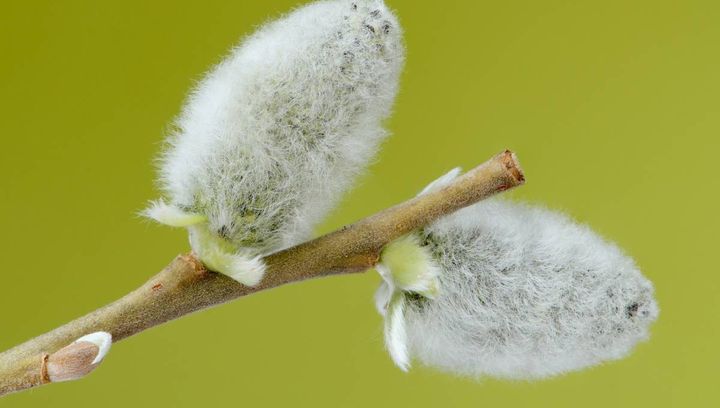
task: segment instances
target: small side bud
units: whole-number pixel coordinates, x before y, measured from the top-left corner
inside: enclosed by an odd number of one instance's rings
[[[104,358],[109,350],[112,343],[112,337],[110,333],[100,331],[83,336],[69,345],[48,356],[45,356],[43,362],[43,377],[48,382],[57,382],[70,381],[82,378],[94,370]]]

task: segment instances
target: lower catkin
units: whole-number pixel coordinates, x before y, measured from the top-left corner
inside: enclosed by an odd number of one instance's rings
[[[625,357],[636,344],[648,337],[650,324],[658,317],[658,308],[653,296],[653,286],[641,273],[634,262],[615,245],[604,240],[588,228],[577,224],[564,215],[544,209],[500,200],[489,200],[461,210],[426,227],[422,234],[423,241],[439,268],[439,293],[432,299],[421,297],[407,297],[404,315],[409,353],[425,364],[462,375],[525,379],[555,375]]]

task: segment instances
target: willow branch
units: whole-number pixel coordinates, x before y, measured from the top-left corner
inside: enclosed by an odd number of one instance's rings
[[[513,153],[505,151],[460,177],[443,189],[417,197],[326,235],[299,245],[264,257],[267,267],[264,279],[255,287],[245,286],[223,275],[208,270],[191,254],[179,256],[160,272],[140,287],[117,301],[0,354],[0,395],[25,389],[56,381],[48,373],[48,361],[55,361],[54,371],[64,374],[57,379],[79,379],[100,363],[91,364],[98,351],[84,343],[74,342],[85,334],[101,331],[110,333],[114,343],[145,330],[190,313],[227,302],[236,298],[285,284],[328,275],[361,272],[373,267],[379,260],[381,251],[386,244],[441,217],[502,191],[523,184],[524,177]]]

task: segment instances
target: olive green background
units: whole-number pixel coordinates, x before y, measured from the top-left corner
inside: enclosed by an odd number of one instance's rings
[[[436,1],[389,0],[405,28],[409,56],[395,113],[388,125],[393,133],[374,165],[318,232],[325,232],[413,196],[423,185],[456,165],[470,168],[507,147],[518,152],[529,183],[508,195],[565,211],[625,248],[655,283],[662,312],[650,339],[625,360],[539,382],[471,381],[416,367],[407,375],[395,368],[383,350],[381,324],[370,299],[380,278],[374,273],[324,279],[282,287],[176,321],[114,345],[102,367],[83,381],[50,386],[0,399],[0,407],[199,407],[203,406],[422,407],[478,406],[533,407],[718,406],[720,272],[717,267],[718,193],[715,159],[720,146],[720,3],[711,1]],[[156,195],[153,161],[167,127],[190,88],[238,40],[266,20],[297,5],[297,1],[124,1],[3,1],[0,12],[0,204],[2,275],[0,286],[0,349],[8,348],[123,295],[188,247],[184,232],[152,225],[135,214]]]

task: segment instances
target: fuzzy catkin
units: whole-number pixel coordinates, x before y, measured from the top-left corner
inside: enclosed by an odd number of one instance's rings
[[[371,158],[386,134],[381,122],[389,115],[398,86],[398,81],[404,58],[401,29],[396,18],[380,0],[335,0],[312,3],[264,26],[231,52],[229,56],[211,71],[192,94],[177,122],[177,130],[171,137],[161,161],[161,185],[170,204],[159,202],[147,212],[152,218],[177,220],[173,212],[201,215],[210,234],[246,255],[266,254],[298,243],[308,238],[313,228],[334,205]],[[181,220],[171,224],[182,226],[192,223]]]
[[[653,286],[640,272],[634,262],[615,245],[607,242],[585,227],[556,212],[500,200],[488,200],[461,210],[426,227],[421,236],[439,270],[439,292],[434,298],[408,297],[404,306],[404,321],[408,353],[424,363],[447,371],[476,377],[483,376],[518,379],[529,379],[550,376],[624,357],[640,341],[648,337],[650,324],[658,317],[658,308],[653,296]]]

